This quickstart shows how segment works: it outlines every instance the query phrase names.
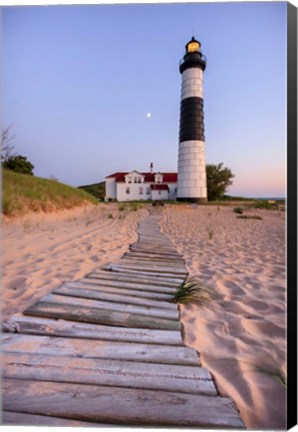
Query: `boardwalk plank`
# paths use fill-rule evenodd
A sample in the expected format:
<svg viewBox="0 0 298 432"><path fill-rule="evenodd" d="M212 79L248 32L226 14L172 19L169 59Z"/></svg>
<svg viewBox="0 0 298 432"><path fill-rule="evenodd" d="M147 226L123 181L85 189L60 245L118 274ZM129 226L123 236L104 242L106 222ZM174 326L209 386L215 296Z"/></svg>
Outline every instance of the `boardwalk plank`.
<svg viewBox="0 0 298 432"><path fill-rule="evenodd" d="M177 311L177 305L169 302L157 300L148 299L140 297L138 291L133 291L133 295L121 295L113 293L107 292L102 291L100 287L97 287L97 289L88 289L88 285L83 287L73 287L65 285L55 289L51 292L53 293L67 296L106 301L127 304L161 308L164 309L168 309Z"/></svg>
<svg viewBox="0 0 298 432"><path fill-rule="evenodd" d="M185 273L185 266L182 264L173 264L169 262L160 261L147 259L140 259L139 257L135 258L131 257L122 257L120 261L117 263L122 264L135 266L142 267L147 267L154 268L162 270L161 271L166 268L170 271L171 270L173 270L173 272L181 272Z"/></svg>
<svg viewBox="0 0 298 432"><path fill-rule="evenodd" d="M126 288L130 289L143 290L158 293L171 294L175 292L180 285L180 282L171 283L165 283L162 281L158 284L158 280L153 282L147 279L143 279L143 280L132 277L131 275L125 274L118 275L118 272L107 272L112 274L108 277L102 278L101 274L91 273L85 277L80 279L79 283L87 283L100 284L108 286L113 286L121 288Z"/></svg>
<svg viewBox="0 0 298 432"><path fill-rule="evenodd" d="M105 301L104 301L67 296L56 294L48 294L40 300L41 302L61 304L72 305L79 307L88 307L93 309L97 309L101 311L111 311L127 313L166 319L177 320L179 319L179 313L177 308L173 309L164 309L155 307L135 305Z"/></svg>
<svg viewBox="0 0 298 432"><path fill-rule="evenodd" d="M197 394L203 394L216 397L217 393L211 377L207 369L195 366L186 366L163 364L145 363L128 361L93 359L95 358L79 358L60 355L49 355L30 353L17 353L4 353L2 361L2 372L4 378L14 378L46 381L75 383L149 389L154 390L177 391L184 393Z"/></svg>
<svg viewBox="0 0 298 432"><path fill-rule="evenodd" d="M185 264L184 260L182 258L178 260L177 259L173 259L167 258L163 256L154 256L149 254L132 252L127 252L123 255L122 259L136 259L140 261L144 261L145 262L150 260L151 261L159 263L163 263L167 264L168 263L170 264L184 266Z"/></svg>
<svg viewBox="0 0 298 432"><path fill-rule="evenodd" d="M181 255L176 252L173 251L175 250L165 250L161 248L156 248L154 249L143 243L142 244L138 243L135 243L130 246L129 250L133 252L137 252L148 253L154 255L162 255L170 257L179 258L180 260L181 256Z"/></svg>
<svg viewBox="0 0 298 432"><path fill-rule="evenodd" d="M136 285L131 286L131 285L126 283L109 281L105 282L101 282L98 278L87 277L89 278L83 278L77 282L66 282L62 285L66 287L82 288L109 293L120 294L118 295L137 296L140 298L165 301L168 302L172 302L173 296L176 290L171 288L164 288L161 290L157 290L159 289L153 286L152 290L150 286L148 291L146 285L145 289L144 286ZM129 289L125 288L128 287Z"/></svg>
<svg viewBox="0 0 298 432"><path fill-rule="evenodd" d="M180 322L178 321L153 317L113 311L107 310L101 310L89 307L80 307L76 305L59 304L55 303L42 302L40 301L26 309L23 313L27 315L52 318L61 318L66 320L83 322L99 324L137 328L143 328L165 330L180 330Z"/></svg>
<svg viewBox="0 0 298 432"><path fill-rule="evenodd" d="M199 362L197 353L194 349L181 346L174 346L147 344L138 344L122 342L106 341L79 339L65 339L60 337L42 336L36 336L16 334L7 334L2 335L2 344L4 351L18 353L38 353L42 354L72 356L79 358L89 358L132 361L150 363L173 364L179 365L198 366Z"/></svg>
<svg viewBox="0 0 298 432"><path fill-rule="evenodd" d="M184 263L184 260L181 255L174 256L174 257L170 255L160 254L157 253L151 254L148 252L133 252L129 251L125 253L124 256L132 257L149 258L159 260L157 259L162 259L175 263Z"/></svg>
<svg viewBox="0 0 298 432"><path fill-rule="evenodd" d="M124 267L122 268L129 269L143 272L156 273L162 275L167 278L169 273L173 277L177 277L177 275L183 278L187 275L185 268L181 269L176 267L166 266L160 266L152 264L148 264L140 263L136 261L134 262L123 260L121 259L119 262L108 265L108 269L111 265L112 270L114 266Z"/></svg>
<svg viewBox="0 0 298 432"><path fill-rule="evenodd" d="M244 428L232 401L228 398L210 396L194 395L171 392L144 390L115 387L74 384L11 379L4 379L3 384L3 409L26 413L47 415L79 420L89 420L101 423L110 423L112 418L114 423L130 425L167 426L196 426L212 428Z"/></svg>
<svg viewBox="0 0 298 432"><path fill-rule="evenodd" d="M131 328L107 326L103 325L76 322L74 321L56 320L45 318L26 316L19 314L9 318L2 326L2 332L8 332L26 334L56 336L67 338L80 338L115 341L122 342L128 342L150 344L179 345L184 346L180 331L145 329Z"/></svg>
<svg viewBox="0 0 298 432"><path fill-rule="evenodd" d="M81 421L56 417L41 415L21 413L12 411L4 411L2 413L1 424L9 426L15 425L16 426L33 426L66 427L79 427L83 428L90 427L105 427L105 428L109 427L113 428L118 425L112 425L93 422Z"/></svg>
<svg viewBox="0 0 298 432"><path fill-rule="evenodd" d="M144 269L136 267L122 265L114 263L115 264L110 264L105 267L108 271L127 273L132 275L137 274L147 276L145 275L149 275L156 276L157 278L161 277L166 278L170 278L175 279L181 283L183 282L187 274L186 272L184 273L176 273L170 272L168 275L166 271L160 272L158 271L160 270L152 269Z"/></svg>
<svg viewBox="0 0 298 432"><path fill-rule="evenodd" d="M175 278L165 278L161 276L149 275L150 274L142 275L136 273L132 274L128 274L120 271L118 272L108 271L96 270L85 277L90 277L94 278L96 277L102 280L108 280L126 282L133 284L151 286L155 288L158 287L163 287L176 288L180 285L181 281L180 281Z"/></svg>

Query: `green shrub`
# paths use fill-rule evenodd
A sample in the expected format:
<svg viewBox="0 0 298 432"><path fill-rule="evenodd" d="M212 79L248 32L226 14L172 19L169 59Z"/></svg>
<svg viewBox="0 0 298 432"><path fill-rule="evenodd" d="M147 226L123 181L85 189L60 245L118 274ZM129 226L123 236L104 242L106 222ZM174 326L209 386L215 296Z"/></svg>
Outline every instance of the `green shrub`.
<svg viewBox="0 0 298 432"><path fill-rule="evenodd" d="M253 207L257 209L277 209L277 208L276 204L272 204L267 201L263 200L258 200L254 203Z"/></svg>
<svg viewBox="0 0 298 432"><path fill-rule="evenodd" d="M243 207L235 207L233 211L238 214L243 214L244 210Z"/></svg>

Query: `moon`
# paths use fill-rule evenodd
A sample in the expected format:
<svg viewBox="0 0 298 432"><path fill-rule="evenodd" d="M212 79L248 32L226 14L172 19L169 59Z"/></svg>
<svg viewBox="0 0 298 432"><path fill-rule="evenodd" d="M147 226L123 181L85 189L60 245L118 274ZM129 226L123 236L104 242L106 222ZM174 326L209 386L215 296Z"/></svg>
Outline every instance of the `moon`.
<svg viewBox="0 0 298 432"><path fill-rule="evenodd" d="M151 118L151 113L149 112L148 111L147 116L148 119Z"/></svg>

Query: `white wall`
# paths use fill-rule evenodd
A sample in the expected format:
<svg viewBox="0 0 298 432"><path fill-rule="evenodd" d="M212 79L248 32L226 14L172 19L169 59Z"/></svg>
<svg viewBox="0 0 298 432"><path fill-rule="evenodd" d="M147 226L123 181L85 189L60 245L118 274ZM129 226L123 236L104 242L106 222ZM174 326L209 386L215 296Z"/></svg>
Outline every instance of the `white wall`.
<svg viewBox="0 0 298 432"><path fill-rule="evenodd" d="M131 183L130 184L126 183L117 183L117 197L118 201L123 201L144 200L150 200L151 198L151 192L150 194L146 194L146 190L148 186L147 185L143 183L139 184ZM126 193L126 192L127 187L128 189L129 187L130 193ZM142 188L144 193L140 193L140 188Z"/></svg>
<svg viewBox="0 0 298 432"><path fill-rule="evenodd" d="M169 192L168 199L170 200L174 200L176 199L176 195L177 183L168 183L169 188Z"/></svg>
<svg viewBox="0 0 298 432"><path fill-rule="evenodd" d="M181 198L207 198L206 166L205 153L205 143L202 141L195 141L186 141L179 143L178 166L178 197Z"/></svg>
<svg viewBox="0 0 298 432"><path fill-rule="evenodd" d="M106 187L105 194L105 199L115 199L117 198L116 193L116 187L115 178L106 178L105 187Z"/></svg>

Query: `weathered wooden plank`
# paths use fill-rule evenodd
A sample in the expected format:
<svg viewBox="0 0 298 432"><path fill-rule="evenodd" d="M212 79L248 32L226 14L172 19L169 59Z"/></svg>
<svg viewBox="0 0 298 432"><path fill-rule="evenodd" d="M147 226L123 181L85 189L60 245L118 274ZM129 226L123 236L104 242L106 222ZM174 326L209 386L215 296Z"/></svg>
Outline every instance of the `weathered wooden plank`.
<svg viewBox="0 0 298 432"><path fill-rule="evenodd" d="M185 265L185 262L183 258L175 258L167 257L166 255L162 255L137 252L126 252L123 256L123 257L143 260L150 260L158 262L164 262L176 264Z"/></svg>
<svg viewBox="0 0 298 432"><path fill-rule="evenodd" d="M60 304L44 302L38 302L26 309L23 313L27 315L52 318L61 318L66 320L83 322L116 326L165 330L180 330L180 325L179 321L172 320L128 313L105 310L101 310L89 307L82 307L75 305Z"/></svg>
<svg viewBox="0 0 298 432"><path fill-rule="evenodd" d="M182 260L182 256L180 259L175 258L175 259L161 255L156 255L158 254L152 255L144 253L131 252L127 252L123 254L123 258L135 259L152 261L155 262L165 262L169 263L173 265L178 265L182 266L185 264L183 258Z"/></svg>
<svg viewBox="0 0 298 432"><path fill-rule="evenodd" d="M142 252L146 251L149 253L154 254L165 254L177 257L179 257L179 255L174 252L175 251L168 248L161 247L160 245L154 245L156 246L145 244L147 243L143 242L131 246L130 249L131 251Z"/></svg>
<svg viewBox="0 0 298 432"><path fill-rule="evenodd" d="M36 335L58 336L68 338L82 338L100 340L104 340L150 344L159 344L179 346L180 345L184 346L180 331L144 329L107 326L96 324L83 323L61 320L57 320L27 316L19 314L11 317L2 324L2 332L22 333Z"/></svg>
<svg viewBox="0 0 298 432"><path fill-rule="evenodd" d="M147 283L144 281L133 281L131 276L127 275L129 276L123 280L116 278L114 279L113 277L104 279L99 275L95 273L90 273L89 275L81 279L77 282L65 282L65 286L71 283L80 284L90 284L99 286L114 287L120 289L125 289L141 291L150 293L155 294L174 294L179 285L178 283L174 284L160 284L156 283L155 285L149 282ZM116 275L118 274L114 273Z"/></svg>
<svg viewBox="0 0 298 432"><path fill-rule="evenodd" d="M85 277L93 277L91 278L97 277L103 280L107 280L127 282L134 284L152 286L156 288L156 286L161 287L166 287L175 288L179 286L180 282L177 278L165 278L161 276L151 275L149 274L143 275L136 273L132 275L121 271L117 272L96 270Z"/></svg>
<svg viewBox="0 0 298 432"><path fill-rule="evenodd" d="M105 269L111 271L116 272L120 272L118 271L125 273L134 274L138 273L140 275L153 275L158 277L169 278L177 279L177 281L183 282L187 274L186 272L174 272L170 271L168 272L165 270L161 271L157 269L143 269L139 267L135 266L127 266L114 263L116 264L110 264L105 267Z"/></svg>
<svg viewBox="0 0 298 432"><path fill-rule="evenodd" d="M173 248L173 244L169 242L169 240L162 236L151 232L141 233L139 231L139 241L140 243L144 242L148 242L154 245L161 245L162 247ZM151 240L154 239L154 241Z"/></svg>
<svg viewBox="0 0 298 432"><path fill-rule="evenodd" d="M144 258L135 257L137 258L129 257L123 257L116 263L119 264L131 265L136 266L134 265L145 267L151 267L161 269L161 270L166 267L169 269L179 271L184 271L185 273L185 266L181 264L173 264L167 261L148 260Z"/></svg>
<svg viewBox="0 0 298 432"><path fill-rule="evenodd" d="M53 293L61 295L68 295L72 297L78 297L109 302L115 302L118 304L127 304L146 307L155 307L163 309L170 309L174 310L171 303L173 297L169 294L163 294L147 292L143 293L142 291L136 289L130 290L106 286L104 287L97 283L92 283L68 282L52 291Z"/></svg>
<svg viewBox="0 0 298 432"><path fill-rule="evenodd" d="M131 265L135 266L136 265L139 267L151 267L161 269L168 268L169 270L185 272L185 266L181 264L173 264L169 262L161 261L146 259L127 257L123 256L118 262L120 264Z"/></svg>
<svg viewBox="0 0 298 432"><path fill-rule="evenodd" d="M209 372L206 368L195 366L185 366L164 364L144 363L139 362L86 358L81 358L58 355L49 355L30 353L4 353L2 357L2 373L4 378L13 378L59 382L63 382L122 387L138 388L155 390L178 391L183 393L198 394L203 394L211 396L217 396L217 392Z"/></svg>
<svg viewBox="0 0 298 432"><path fill-rule="evenodd" d="M130 251L135 252L143 252L152 254L156 254L158 255L163 254L168 256L180 258L182 256L173 250L167 250L160 248L155 248L155 249L148 247L149 246L143 243L134 243L129 247Z"/></svg>
<svg viewBox="0 0 298 432"><path fill-rule="evenodd" d="M161 275L166 278L168 274L173 275L175 278L178 274L179 276L184 277L188 274L184 267L182 268L175 267L168 265L166 266L156 265L152 263L147 264L145 263L134 261L130 261L122 259L115 263L111 263L111 266L117 265L126 269L130 269L143 272L156 273Z"/></svg>
<svg viewBox="0 0 298 432"><path fill-rule="evenodd" d="M55 289L51 292L56 294L74 297L78 297L104 301L121 303L126 304L131 304L143 306L155 307L165 309L177 310L177 305L168 301L164 301L148 299L138 296L139 291L132 291L134 295L122 295L109 292L102 291L100 287L96 287L91 285L91 289L88 289L88 285L81 287L73 287L65 285Z"/></svg>
<svg viewBox="0 0 298 432"><path fill-rule="evenodd" d="M90 427L103 427L107 428L109 427L113 428L118 425L116 425L91 422L68 419L43 415L39 415L22 413L11 411L2 412L1 424L4 426L13 426L11 425L20 426L34 426L67 427L79 427L83 428Z"/></svg>
<svg viewBox="0 0 298 432"><path fill-rule="evenodd" d="M95 421L101 423L114 423L134 425L163 426L196 426L212 428L234 428L239 429L244 427L233 402L228 398L186 394L175 392L156 391L104 386L97 386L78 384L58 383L13 379L4 379L3 384L3 390L2 401L4 410L12 410L18 412L56 416L71 419Z"/></svg>
<svg viewBox="0 0 298 432"><path fill-rule="evenodd" d="M69 339L58 337L11 334L5 333L1 338L4 352L34 353L38 353L46 355L54 355L74 356L78 358L94 358L99 359L122 360L150 363L174 364L179 365L198 366L198 355L194 349L181 346L172 346L148 344L138 344L122 342L91 340L73 338Z"/></svg>
<svg viewBox="0 0 298 432"><path fill-rule="evenodd" d="M155 307L135 305L130 304L105 301L83 298L67 296L56 294L48 294L39 301L43 302L72 305L79 307L87 307L101 311L111 311L122 312L132 314L138 314L143 316L147 316L175 320L179 320L179 312L177 308L173 309L164 309Z"/></svg>

